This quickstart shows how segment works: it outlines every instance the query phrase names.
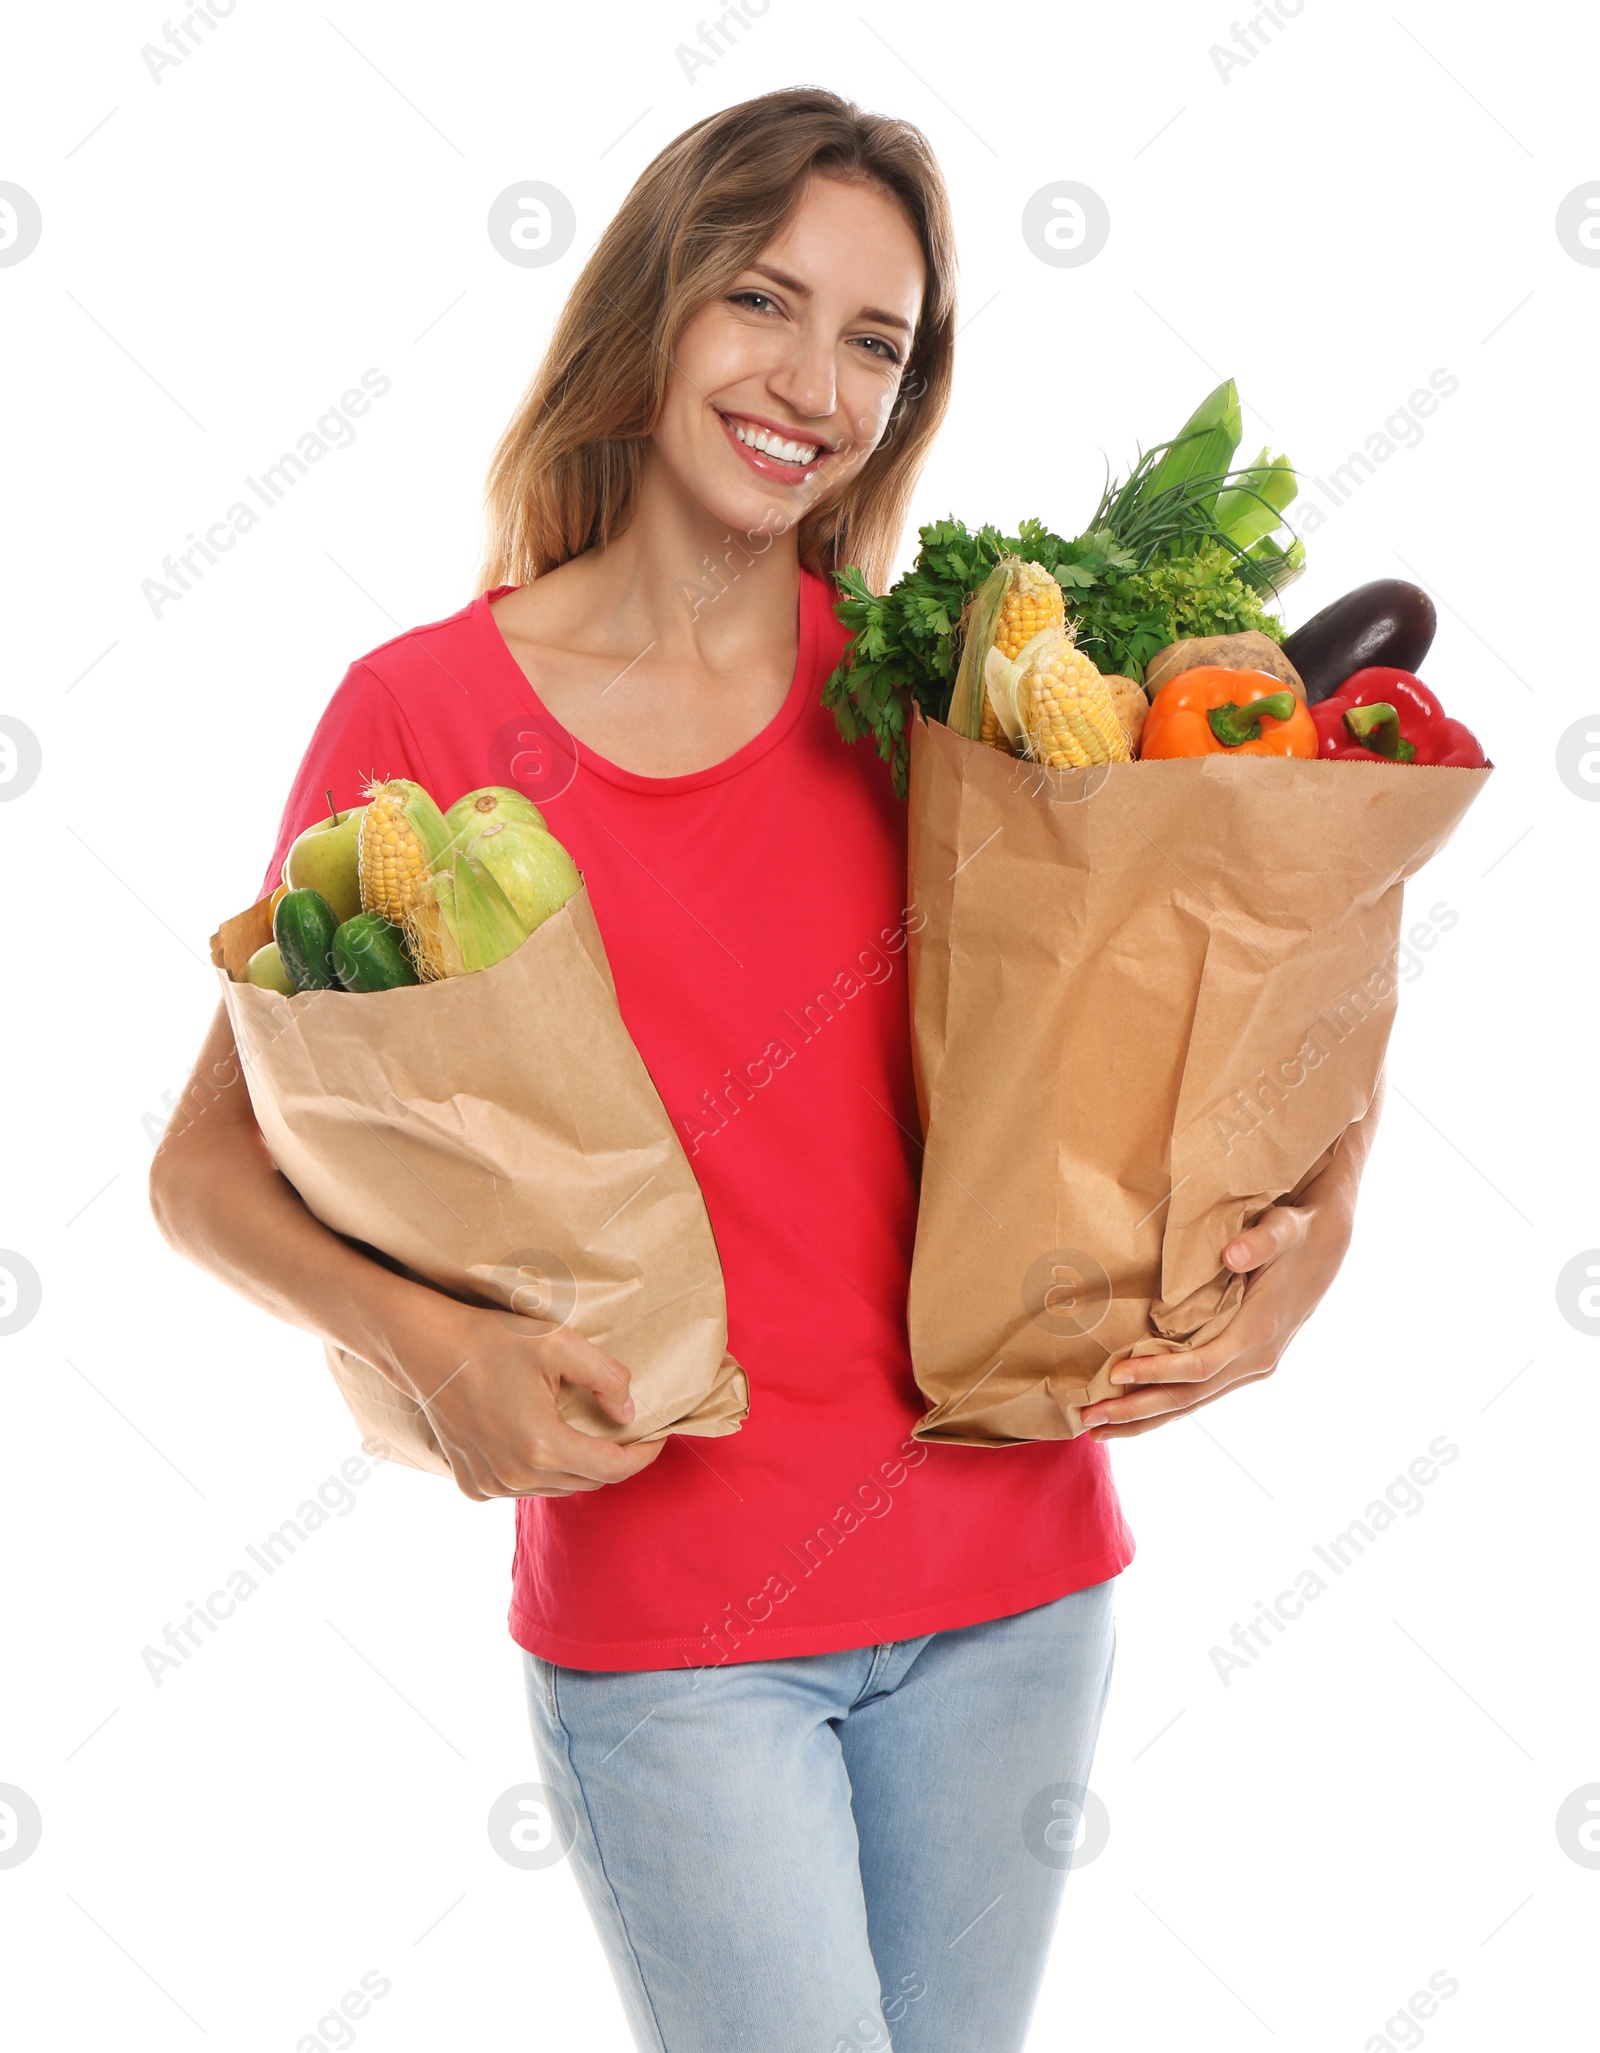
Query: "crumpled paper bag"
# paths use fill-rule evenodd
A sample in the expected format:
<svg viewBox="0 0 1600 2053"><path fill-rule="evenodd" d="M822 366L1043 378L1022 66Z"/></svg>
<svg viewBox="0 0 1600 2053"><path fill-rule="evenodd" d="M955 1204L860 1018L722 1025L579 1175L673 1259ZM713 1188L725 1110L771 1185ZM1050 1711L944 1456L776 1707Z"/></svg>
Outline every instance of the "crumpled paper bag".
<svg viewBox="0 0 1600 2053"><path fill-rule="evenodd" d="M569 1424L616 1442L732 1434L749 1411L746 1374L728 1352L723 1276L702 1194L644 1063L623 1023L600 935L584 888L500 964L468 975L384 992L306 992L287 998L242 981L250 955L272 936L267 899L221 926L211 947L256 1117L275 1164L322 1223L374 1251L407 1274L464 1300L569 1325L630 1368L636 1418L624 1427L608 1417L588 1390L564 1384L559 1409ZM422 1407L361 1359L329 1346L328 1364L363 1435L396 1462L448 1474L450 1468Z"/></svg>
<svg viewBox="0 0 1600 2053"><path fill-rule="evenodd" d="M1051 772L916 717L910 756L910 968L916 1084L925 1147L909 1306L913 1370L930 1406L915 1435L987 1447L1077 1434L1081 1406L1114 1394L1107 1370L1117 1358L1211 1340L1236 1312L1246 1280L1222 1269L1222 1248L1266 1209L1306 1185L1373 1099L1393 1018L1403 885L1444 843L1487 780L1489 770L1219 756Z"/></svg>

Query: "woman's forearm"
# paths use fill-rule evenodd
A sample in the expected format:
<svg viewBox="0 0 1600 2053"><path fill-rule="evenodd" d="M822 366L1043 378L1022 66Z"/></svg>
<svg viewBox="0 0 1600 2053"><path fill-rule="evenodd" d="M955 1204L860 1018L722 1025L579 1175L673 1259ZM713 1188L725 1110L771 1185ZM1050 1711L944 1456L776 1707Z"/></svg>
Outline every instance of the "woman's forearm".
<svg viewBox="0 0 1600 2053"><path fill-rule="evenodd" d="M469 1497L567 1495L624 1480L658 1458L666 1437L622 1446L564 1421L558 1401L567 1383L590 1390L612 1421L625 1426L634 1418L627 1368L564 1324L468 1305L392 1271L317 1221L272 1162L253 1114L225 1010L220 1007L152 1167L149 1195L158 1224L170 1245L260 1308L372 1364L403 1392L426 1401L428 1419L460 1490Z"/></svg>
<svg viewBox="0 0 1600 2053"><path fill-rule="evenodd" d="M404 1334L430 1318L438 1294L393 1273L316 1220L271 1161L256 1123L225 1011L220 1007L151 1168L151 1208L164 1237L174 1249L267 1312L361 1358L404 1386L396 1365Z"/></svg>

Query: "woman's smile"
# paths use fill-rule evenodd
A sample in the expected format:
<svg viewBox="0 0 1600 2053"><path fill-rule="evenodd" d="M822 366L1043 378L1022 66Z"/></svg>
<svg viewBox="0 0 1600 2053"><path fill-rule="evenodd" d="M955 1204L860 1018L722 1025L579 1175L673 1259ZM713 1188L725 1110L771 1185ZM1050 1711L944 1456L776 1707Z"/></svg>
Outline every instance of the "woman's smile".
<svg viewBox="0 0 1600 2053"><path fill-rule="evenodd" d="M742 461L764 478L790 485L802 483L817 475L834 452L825 441L765 418L713 407L728 441Z"/></svg>

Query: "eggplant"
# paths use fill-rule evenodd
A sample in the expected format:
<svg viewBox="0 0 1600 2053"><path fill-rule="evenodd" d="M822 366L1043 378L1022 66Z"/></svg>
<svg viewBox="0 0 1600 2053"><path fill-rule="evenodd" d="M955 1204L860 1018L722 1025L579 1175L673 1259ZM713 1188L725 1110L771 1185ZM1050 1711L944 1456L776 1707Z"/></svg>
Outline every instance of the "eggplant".
<svg viewBox="0 0 1600 2053"><path fill-rule="evenodd" d="M1304 682L1307 704L1320 703L1359 669L1380 664L1415 673L1432 645L1437 625L1436 610L1428 594L1415 585L1401 580L1381 579L1357 587L1321 610L1284 640L1283 651Z"/></svg>

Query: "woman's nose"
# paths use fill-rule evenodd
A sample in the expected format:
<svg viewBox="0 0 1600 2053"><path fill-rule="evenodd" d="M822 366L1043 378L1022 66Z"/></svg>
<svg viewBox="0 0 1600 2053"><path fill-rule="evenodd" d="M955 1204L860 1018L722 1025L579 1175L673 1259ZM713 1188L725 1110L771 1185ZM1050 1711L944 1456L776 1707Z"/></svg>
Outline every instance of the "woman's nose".
<svg viewBox="0 0 1600 2053"><path fill-rule="evenodd" d="M798 340L788 360L779 366L768 380L776 395L802 419L820 420L832 414L836 406L837 392L833 350L819 341Z"/></svg>

